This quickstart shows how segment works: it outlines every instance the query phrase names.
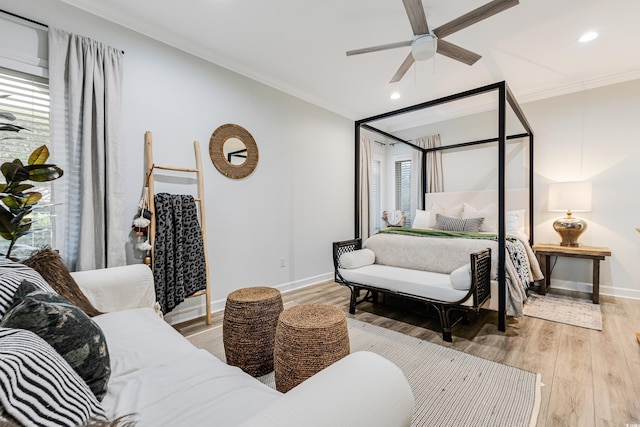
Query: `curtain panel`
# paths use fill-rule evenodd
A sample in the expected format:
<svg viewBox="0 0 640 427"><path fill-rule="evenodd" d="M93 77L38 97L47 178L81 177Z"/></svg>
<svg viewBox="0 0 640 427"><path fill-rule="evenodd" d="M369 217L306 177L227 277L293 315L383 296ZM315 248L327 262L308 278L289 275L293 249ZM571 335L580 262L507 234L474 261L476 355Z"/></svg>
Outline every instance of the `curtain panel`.
<svg viewBox="0 0 640 427"><path fill-rule="evenodd" d="M411 208L411 218L414 219L416 210L421 208L420 204L422 200L422 193L427 192L439 192L443 191L442 155L441 151L430 152L426 153L426 163L427 177L426 190L422 178L422 163L423 151L415 149L412 155L411 184L410 192ZM440 134L417 138L413 143L423 149L440 147L441 143Z"/></svg>
<svg viewBox="0 0 640 427"><path fill-rule="evenodd" d="M360 236L363 242L371 235L372 215L373 214L370 203L371 180L372 144L371 140L367 138L360 138L360 175L359 179L360 185L359 193L360 219Z"/></svg>
<svg viewBox="0 0 640 427"><path fill-rule="evenodd" d="M52 194L54 202L55 215L52 219L54 231L54 247L59 250L68 267L73 271L125 265L125 238L127 230L124 220L124 189L122 173L121 94L123 67L123 55L121 51L84 37L49 27L49 71L52 151L58 165L64 170L65 176L54 183Z"/></svg>

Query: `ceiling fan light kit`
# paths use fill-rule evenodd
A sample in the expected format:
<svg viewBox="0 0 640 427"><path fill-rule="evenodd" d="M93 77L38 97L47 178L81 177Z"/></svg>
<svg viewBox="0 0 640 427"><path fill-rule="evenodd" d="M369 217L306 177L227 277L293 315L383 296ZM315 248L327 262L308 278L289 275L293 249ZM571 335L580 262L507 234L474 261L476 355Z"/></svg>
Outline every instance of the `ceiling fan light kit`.
<svg viewBox="0 0 640 427"><path fill-rule="evenodd" d="M426 35L419 36L414 39L411 45L411 51L413 58L417 61L421 61L426 60L431 58L435 55L437 47L437 36L430 34L424 34Z"/></svg>
<svg viewBox="0 0 640 427"><path fill-rule="evenodd" d="M519 0L494 0L467 13L431 31L427 22L427 16L421 0L402 0L415 38L411 41L399 42L349 51L345 54L349 56L385 50L411 46L411 51L392 78L390 83L400 81L415 61L419 61L429 59L437 53L471 66L482 57L477 54L441 39L454 33L519 4Z"/></svg>

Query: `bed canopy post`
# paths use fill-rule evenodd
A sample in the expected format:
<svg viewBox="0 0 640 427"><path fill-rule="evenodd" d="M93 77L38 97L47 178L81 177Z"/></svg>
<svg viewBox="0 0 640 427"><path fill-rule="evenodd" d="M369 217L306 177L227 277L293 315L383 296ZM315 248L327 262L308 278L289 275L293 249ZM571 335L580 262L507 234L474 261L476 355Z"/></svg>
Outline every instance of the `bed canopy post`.
<svg viewBox="0 0 640 427"><path fill-rule="evenodd" d="M361 214L360 205L360 185L359 181L360 167L360 127L361 122L357 121L355 124L355 162L354 169L355 173L354 180L354 198L355 213L354 224L354 234L355 238L360 238L360 218Z"/></svg>
<svg viewBox="0 0 640 427"><path fill-rule="evenodd" d="M534 181L534 145L534 132L516 99L513 95L506 82L503 82L506 92L506 99L514 113L527 133L523 135L528 136L529 140L528 150L529 158L529 180L528 184L529 192L529 243L533 246L534 238L534 220L533 216L534 198L534 189L533 185Z"/></svg>
<svg viewBox="0 0 640 427"><path fill-rule="evenodd" d="M505 208L505 201L506 181L505 176L506 164L505 160L506 152L506 92L505 83L503 82L499 85L498 92L498 178L498 210L499 214L498 233L498 290L499 294L498 303L498 329L503 332L506 331L506 289L505 252L506 247Z"/></svg>

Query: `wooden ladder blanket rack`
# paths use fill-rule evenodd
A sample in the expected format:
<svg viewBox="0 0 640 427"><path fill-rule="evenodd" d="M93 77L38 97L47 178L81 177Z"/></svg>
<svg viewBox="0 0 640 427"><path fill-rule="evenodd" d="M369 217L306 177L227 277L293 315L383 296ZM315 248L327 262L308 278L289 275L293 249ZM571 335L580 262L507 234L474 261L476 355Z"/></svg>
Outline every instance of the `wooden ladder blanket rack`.
<svg viewBox="0 0 640 427"><path fill-rule="evenodd" d="M199 219L202 230L202 237L204 246L206 289L195 293L186 298L191 298L205 295L206 325L212 324L211 311L211 296L209 266L208 260L206 236L206 215L204 199L204 191L202 166L199 142L195 140L194 145L196 168L189 168L157 165L153 161L152 135L150 131L145 132L145 138L147 165L147 186L149 194L149 210L155 215L154 198L154 169L188 173L195 173L197 177L197 182L198 194L194 199L198 207ZM149 226L149 241L151 245L151 267L153 270L153 256L156 225L154 217Z"/></svg>

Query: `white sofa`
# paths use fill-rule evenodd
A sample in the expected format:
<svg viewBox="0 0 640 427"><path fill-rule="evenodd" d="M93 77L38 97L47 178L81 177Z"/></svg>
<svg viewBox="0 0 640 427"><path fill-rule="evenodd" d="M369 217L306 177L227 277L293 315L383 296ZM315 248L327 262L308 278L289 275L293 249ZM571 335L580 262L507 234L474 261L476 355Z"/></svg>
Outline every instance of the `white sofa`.
<svg viewBox="0 0 640 427"><path fill-rule="evenodd" d="M410 426L414 404L412 392L402 372L392 363L374 353L366 352L353 353L322 371L285 394L279 393L237 368L227 365L205 350L198 349L161 318L154 308L153 278L149 268L141 264L100 270L73 273L73 277L97 309L107 313L93 318L103 331L108 345L112 370L107 393L101 404L110 418L133 413L138 426L174 426L313 427L344 426L391 427Z"/></svg>

